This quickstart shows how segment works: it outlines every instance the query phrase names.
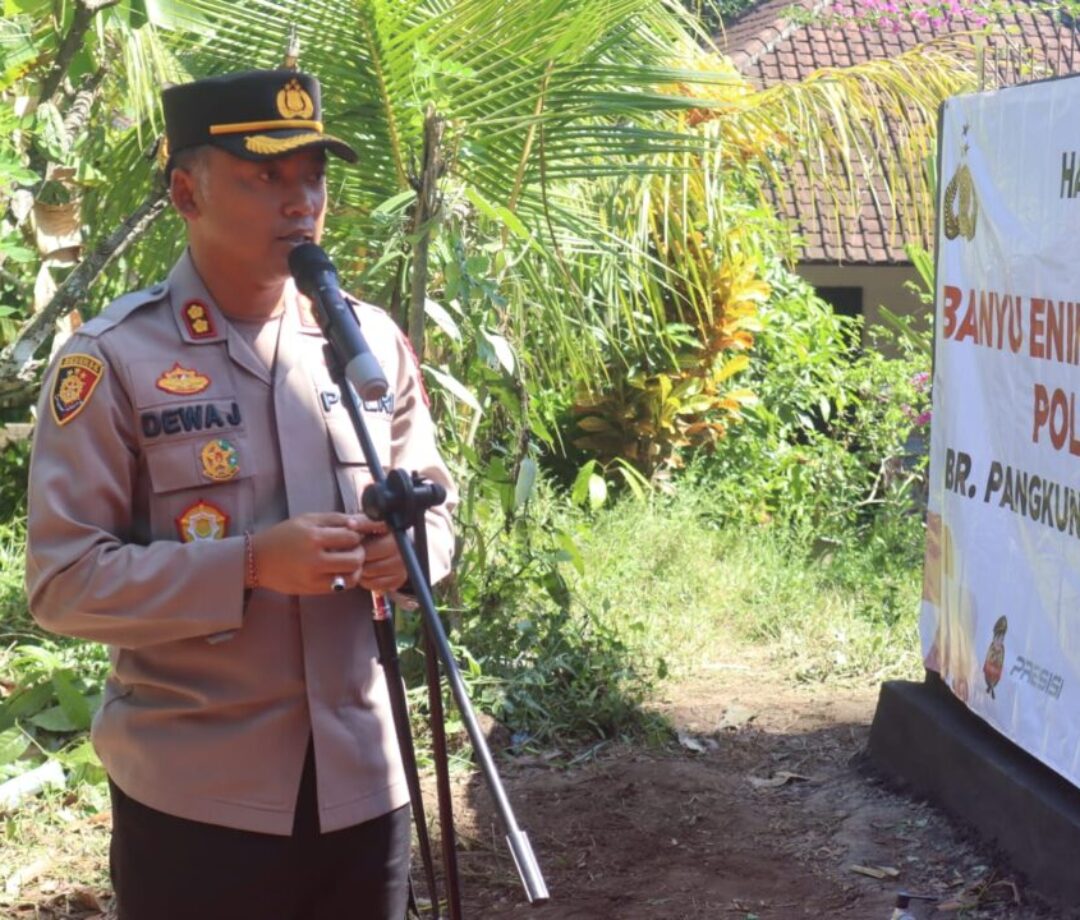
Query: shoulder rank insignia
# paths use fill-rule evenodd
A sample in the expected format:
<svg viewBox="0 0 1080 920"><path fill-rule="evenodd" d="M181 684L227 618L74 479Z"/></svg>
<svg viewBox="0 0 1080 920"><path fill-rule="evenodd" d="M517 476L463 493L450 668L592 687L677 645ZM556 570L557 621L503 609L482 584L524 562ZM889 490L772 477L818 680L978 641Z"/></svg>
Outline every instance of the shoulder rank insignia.
<svg viewBox="0 0 1080 920"><path fill-rule="evenodd" d="M156 382L157 388L168 393L183 395L191 395L199 393L207 389L211 382L210 378L190 368L184 368L177 361L172 368L161 375Z"/></svg>
<svg viewBox="0 0 1080 920"><path fill-rule="evenodd" d="M189 335L195 339L203 339L216 336L216 331L211 313L208 307L200 301L194 300L185 304L182 311L183 316Z"/></svg>
<svg viewBox="0 0 1080 920"><path fill-rule="evenodd" d="M213 504L204 500L199 500L185 510L175 519L181 542L191 542L224 539L227 535L229 515Z"/></svg>
<svg viewBox="0 0 1080 920"><path fill-rule="evenodd" d="M104 363L97 358L84 354L70 354L61 358L53 383L50 401L53 416L58 425L64 425L76 417L86 406L94 390L104 374Z"/></svg>
<svg viewBox="0 0 1080 920"><path fill-rule="evenodd" d="M202 448L200 454L203 474L209 479L218 482L232 480L239 472L239 461L238 452L231 442L224 439L216 439L206 443Z"/></svg>

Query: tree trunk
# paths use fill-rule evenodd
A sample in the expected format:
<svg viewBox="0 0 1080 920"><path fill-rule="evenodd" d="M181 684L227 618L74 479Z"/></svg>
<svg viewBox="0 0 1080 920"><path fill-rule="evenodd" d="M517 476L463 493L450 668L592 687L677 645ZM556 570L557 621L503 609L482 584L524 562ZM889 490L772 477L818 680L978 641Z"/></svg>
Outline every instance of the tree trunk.
<svg viewBox="0 0 1080 920"><path fill-rule="evenodd" d="M424 133L423 168L419 179L413 225L413 232L417 237L413 252L411 279L411 291L408 324L408 335L418 362L424 359L425 306L428 278L428 254L433 222L437 218L441 203L437 184L445 168L441 145L444 122L436 113L433 107L429 107L426 114Z"/></svg>
<svg viewBox="0 0 1080 920"><path fill-rule="evenodd" d="M118 4L120 0L79 0L75 5L73 22L62 42L49 72L42 82L39 102L44 103L51 102L59 89L73 59L81 47L86 34L90 28L94 17L99 11Z"/></svg>
<svg viewBox="0 0 1080 920"><path fill-rule="evenodd" d="M168 200L164 187L152 192L136 210L111 234L100 242L65 279L47 305L30 319L13 342L0 352L0 405L14 405L33 391L35 373L41 362L33 360L35 353L53 332L56 322L85 300L90 287L110 262L144 234L153 222L167 208Z"/></svg>

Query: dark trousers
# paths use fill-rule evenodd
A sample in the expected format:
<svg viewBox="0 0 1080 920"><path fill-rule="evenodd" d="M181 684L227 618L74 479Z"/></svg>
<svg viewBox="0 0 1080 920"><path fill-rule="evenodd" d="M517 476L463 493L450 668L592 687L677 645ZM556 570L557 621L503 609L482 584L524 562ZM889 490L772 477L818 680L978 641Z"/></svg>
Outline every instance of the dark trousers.
<svg viewBox="0 0 1080 920"><path fill-rule="evenodd" d="M403 920L409 893L410 813L407 806L364 824L325 834L319 834L313 756L310 746L300 788L294 829L291 837L254 833L187 820L159 812L131 799L110 781L113 811L110 869L120 920Z"/></svg>

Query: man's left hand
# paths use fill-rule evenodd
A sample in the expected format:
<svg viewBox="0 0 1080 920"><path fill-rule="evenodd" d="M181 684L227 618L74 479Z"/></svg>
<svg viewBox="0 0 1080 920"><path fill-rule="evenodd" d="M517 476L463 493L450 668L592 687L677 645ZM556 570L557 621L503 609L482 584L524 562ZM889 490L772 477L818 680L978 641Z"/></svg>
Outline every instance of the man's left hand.
<svg viewBox="0 0 1080 920"><path fill-rule="evenodd" d="M363 587L369 590L385 594L402 586L406 582L407 574L404 562L400 554L393 533L376 533L367 535L364 539L365 558L359 583Z"/></svg>

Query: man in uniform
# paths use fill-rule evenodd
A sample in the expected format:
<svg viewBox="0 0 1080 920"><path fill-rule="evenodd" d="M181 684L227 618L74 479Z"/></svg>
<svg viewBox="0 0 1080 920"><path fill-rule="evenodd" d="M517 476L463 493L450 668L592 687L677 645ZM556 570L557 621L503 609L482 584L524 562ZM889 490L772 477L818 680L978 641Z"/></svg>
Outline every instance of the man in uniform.
<svg viewBox="0 0 1080 920"><path fill-rule="evenodd" d="M391 534L359 513L360 492L371 479L339 389L326 366L321 331L289 275L288 254L299 243L319 241L326 210L325 154L355 162L355 151L323 130L318 82L308 75L286 70L245 72L176 86L163 92L171 201L186 224L188 247L163 284L121 298L76 332L55 361L43 386L31 468L27 581L32 613L49 630L109 644L113 667L93 729L93 741L110 778L113 801L112 873L120 920L279 920L403 917L407 898L409 841L408 796L371 622L371 591L390 592L405 582L404 568ZM407 342L385 312L357 302L356 314L391 387L385 398L363 407L382 464L416 471L453 491L437 447L420 374ZM433 578L448 572L452 545L448 504L428 514Z"/></svg>

